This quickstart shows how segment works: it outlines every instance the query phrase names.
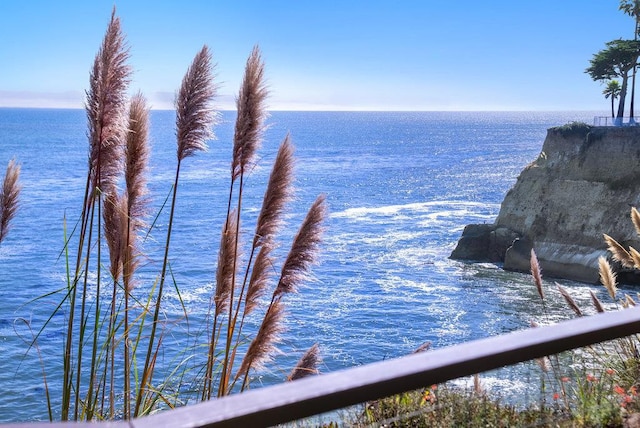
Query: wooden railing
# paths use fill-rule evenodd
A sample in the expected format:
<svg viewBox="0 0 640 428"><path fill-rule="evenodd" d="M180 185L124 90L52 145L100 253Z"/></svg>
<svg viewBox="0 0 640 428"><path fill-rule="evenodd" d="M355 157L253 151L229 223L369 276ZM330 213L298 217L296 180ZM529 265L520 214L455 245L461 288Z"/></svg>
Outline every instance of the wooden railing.
<svg viewBox="0 0 640 428"><path fill-rule="evenodd" d="M315 415L395 394L537 358L618 338L640 333L640 307L574 319L549 326L519 331L494 337L469 342L437 350L416 354L250 391L129 421L102 423L99 427L135 428L184 427L266 427ZM11 426L27 428L60 427L65 426L87 428L96 424L82 423L34 424L13 424Z"/></svg>

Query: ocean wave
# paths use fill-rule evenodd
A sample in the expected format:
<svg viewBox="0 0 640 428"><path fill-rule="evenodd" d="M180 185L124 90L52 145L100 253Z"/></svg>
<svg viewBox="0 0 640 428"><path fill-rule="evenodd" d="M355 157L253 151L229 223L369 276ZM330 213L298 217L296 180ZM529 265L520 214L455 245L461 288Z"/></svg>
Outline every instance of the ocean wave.
<svg viewBox="0 0 640 428"><path fill-rule="evenodd" d="M409 214L422 213L428 215L431 220L441 217L462 216L472 213L482 215L488 215L488 212L494 212L499 208L499 204L491 204L475 202L461 201L431 201L429 202L417 202L405 204L373 207L356 207L337 212L331 214L331 218L347 218L358 219L371 216L394 216L406 211Z"/></svg>

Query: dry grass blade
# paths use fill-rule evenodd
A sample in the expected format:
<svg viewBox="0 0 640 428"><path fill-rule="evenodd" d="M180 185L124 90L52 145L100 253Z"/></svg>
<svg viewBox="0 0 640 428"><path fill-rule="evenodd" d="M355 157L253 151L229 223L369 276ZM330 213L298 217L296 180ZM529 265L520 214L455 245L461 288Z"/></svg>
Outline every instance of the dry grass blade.
<svg viewBox="0 0 640 428"><path fill-rule="evenodd" d="M632 257L628 251L623 247L614 239L608 235L604 233L604 238L609 250L612 254L612 258L617 261L621 263L624 267L631 268L635 265Z"/></svg>
<svg viewBox="0 0 640 428"><path fill-rule="evenodd" d="M541 269L535 252L532 248L531 253L530 263L531 269L531 273L539 295L544 302L544 294L542 284L542 276Z"/></svg>
<svg viewBox="0 0 640 428"><path fill-rule="evenodd" d="M577 316L583 316L583 315L580 309L577 305L573 298L570 295L565 288L560 285L561 284L556 283L556 286L560 293L563 297L568 305L574 312Z"/></svg>
<svg viewBox="0 0 640 428"><path fill-rule="evenodd" d="M616 276L606 258L602 256L598 259L599 267L600 280L607 290L611 298L611 299L615 300L616 292L617 288L616 285Z"/></svg>
<svg viewBox="0 0 640 428"><path fill-rule="evenodd" d="M244 312L245 316L254 311L256 307L260 304L260 299L266 293L268 284L273 270L273 259L271 256L271 248L268 246L262 246L260 251L257 256L253 267L246 296L246 302Z"/></svg>
<svg viewBox="0 0 640 428"><path fill-rule="evenodd" d="M127 192L128 212L134 232L144 226L143 218L147 214L148 200L147 175L150 152L148 139L149 131L149 109L143 95L139 92L131 99L129 111L129 129L126 148L125 177Z"/></svg>
<svg viewBox="0 0 640 428"><path fill-rule="evenodd" d="M282 323L284 315L284 306L279 300L275 300L269 308L265 316L255 337L251 343L244 357L239 369L237 377L242 376L248 376L249 369L261 369L270 359L272 353L276 350L275 345L280 341L280 335L284 330Z"/></svg>
<svg viewBox="0 0 640 428"><path fill-rule="evenodd" d="M266 117L265 103L268 93L264 79L264 67L258 46L255 46L247 61L244 77L236 104L237 108L237 117L234 135L232 169L232 179L239 177L253 161L256 152L261 142L264 129L264 121Z"/></svg>
<svg viewBox="0 0 640 428"><path fill-rule="evenodd" d="M260 214L257 221L256 234L254 240L254 247L271 242L281 223L282 214L287 203L292 197L293 166L294 162L294 151L293 146L290 141L289 135L287 135L281 145L274 163L265 194Z"/></svg>
<svg viewBox="0 0 640 428"><path fill-rule="evenodd" d="M233 267L235 266L234 260L238 256L235 250L236 236L238 232L238 225L236 221L237 217L234 212L229 217L228 222L223 228L221 241L218 258L218 263L216 275L216 287L214 299L216 316L222 313L230 304L229 300L235 272Z"/></svg>
<svg viewBox="0 0 640 428"><path fill-rule="evenodd" d="M319 245L322 236L323 226L327 211L324 195L320 195L311 207L296 236L295 236L293 244L283 265L279 281L274 293L274 297L286 293L295 292L299 283L306 279L309 269L316 259Z"/></svg>
<svg viewBox="0 0 640 428"><path fill-rule="evenodd" d="M15 215L18 209L19 195L21 190L21 186L19 182L20 171L21 167L12 159L8 164L3 182L3 187L0 202L0 242L4 241L10 228L11 222Z"/></svg>
<svg viewBox="0 0 640 428"><path fill-rule="evenodd" d="M208 49L205 45L196 55L184 78L176 100L176 127L178 148L177 153L179 161L198 152L206 150L206 140L213 137L212 127L215 123L217 118L210 104L216 94L217 89L213 82L211 55Z"/></svg>
<svg viewBox="0 0 640 428"><path fill-rule="evenodd" d="M120 26L120 22L114 11L102 44L96 56L90 78L90 89L87 94L86 107L88 120L90 147L90 171L92 188L99 187L103 192L108 193L111 187L115 187L118 176L122 169L122 154L126 132L126 94L129 82L130 68L126 63L129 55Z"/></svg>
<svg viewBox="0 0 640 428"><path fill-rule="evenodd" d="M590 290L591 299L593 304L595 308L598 313L601 313L606 312L602 303L598 298L593 291Z"/></svg>
<svg viewBox="0 0 640 428"><path fill-rule="evenodd" d="M316 375L319 373L318 366L320 362L320 353L318 344L314 344L310 349L308 349L298 362L288 377L287 376L287 381L292 381L312 375Z"/></svg>
<svg viewBox="0 0 640 428"><path fill-rule="evenodd" d="M640 212L634 207L632 207L631 212L631 218L635 228L637 234L640 235Z"/></svg>

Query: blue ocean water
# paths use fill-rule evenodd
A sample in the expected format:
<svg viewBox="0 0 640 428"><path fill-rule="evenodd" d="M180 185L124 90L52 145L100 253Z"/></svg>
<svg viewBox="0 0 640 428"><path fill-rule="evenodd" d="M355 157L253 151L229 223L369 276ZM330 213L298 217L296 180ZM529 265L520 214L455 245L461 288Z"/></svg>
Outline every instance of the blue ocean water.
<svg viewBox="0 0 640 428"><path fill-rule="evenodd" d="M258 164L248 179L247 206L256 213L278 144L289 131L296 148L296 198L280 241L284 254L306 210L318 194L326 194L330 211L320 264L314 268L314 276L298 294L287 296L287 329L274 364L255 382L268 384L283 379L303 351L317 341L323 356L323 372L405 355L427 340L436 348L528 327L531 320L541 321L537 293L527 275L505 272L493 265L464 263L447 259L466 223L493 223L503 197L523 167L538 156L547 128L573 121L593 122L594 112L272 112ZM46 406L37 351L28 351L26 321L37 331L54 309L55 299L33 300L65 286L64 228L72 229L80 214L87 167L86 119L82 110L0 109L0 164L14 157L22 166L22 194L20 210L8 239L0 247L0 302L0 422L46 419ZM214 285L218 241L227 201L234 112L224 112L209 151L184 160L171 251L172 270L193 324L206 313ZM154 210L159 210L173 183L176 154L173 111L153 111L151 119L152 162L150 181ZM157 272L167 219L163 212L145 243L147 281ZM40 353L48 366L60 365L63 328L50 328L39 339ZM485 384L510 382L508 387L518 389L526 383L516 371L487 376ZM181 320L182 310L176 292L167 295L167 319ZM600 293L598 288L570 282L564 284L579 302L586 302L590 288ZM570 316L559 298L552 297L551 310L559 318ZM51 371L46 375L50 386L61 382ZM62 314L51 325L62 325Z"/></svg>

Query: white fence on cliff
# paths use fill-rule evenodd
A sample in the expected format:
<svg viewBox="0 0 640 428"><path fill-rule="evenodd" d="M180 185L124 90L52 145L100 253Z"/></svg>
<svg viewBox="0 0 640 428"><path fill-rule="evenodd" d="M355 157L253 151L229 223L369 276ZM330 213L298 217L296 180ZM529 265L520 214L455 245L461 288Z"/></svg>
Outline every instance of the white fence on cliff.
<svg viewBox="0 0 640 428"><path fill-rule="evenodd" d="M612 126L636 126L640 125L640 117L628 117L618 118L607 116L594 116L593 126L603 126L607 127Z"/></svg>

